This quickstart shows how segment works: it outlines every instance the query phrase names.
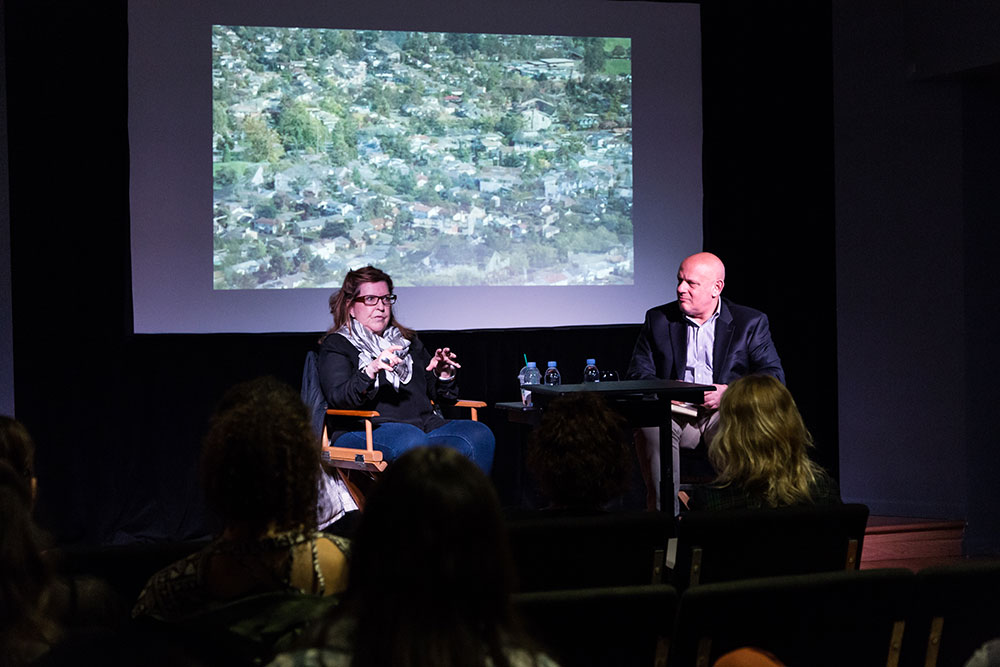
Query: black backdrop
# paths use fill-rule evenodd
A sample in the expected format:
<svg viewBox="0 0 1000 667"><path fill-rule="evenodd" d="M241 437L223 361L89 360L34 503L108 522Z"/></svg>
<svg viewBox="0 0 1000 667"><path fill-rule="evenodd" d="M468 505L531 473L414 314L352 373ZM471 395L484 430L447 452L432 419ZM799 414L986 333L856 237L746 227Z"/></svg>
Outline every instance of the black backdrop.
<svg viewBox="0 0 1000 667"><path fill-rule="evenodd" d="M129 268L126 7L124 0L92 5L46 0L8 0L6 7L7 77L16 411L38 440L39 518L62 542L105 543L203 536L207 526L196 477L199 441L214 402L231 383L268 373L298 385L303 357L316 338L313 334L133 336ZM702 5L704 114L704 247L727 261L727 297L768 312L792 390L818 443L820 462L837 473L836 328L834 282L830 4L784 0L750 3L706 0ZM538 362L556 358L571 378L591 355L603 366L624 370L639 323L618 326L421 333L428 344L448 343L461 354L463 395L492 402L517 399L515 376L526 353ZM482 417L498 434L497 484L506 500L513 498L513 462L520 433L489 408ZM648 297L651 306L671 299L673 284Z"/></svg>

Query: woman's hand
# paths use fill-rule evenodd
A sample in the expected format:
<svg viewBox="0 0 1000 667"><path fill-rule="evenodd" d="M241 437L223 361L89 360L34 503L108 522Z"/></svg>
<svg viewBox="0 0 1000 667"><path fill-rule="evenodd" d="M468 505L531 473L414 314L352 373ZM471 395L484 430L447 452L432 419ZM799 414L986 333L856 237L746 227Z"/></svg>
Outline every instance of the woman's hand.
<svg viewBox="0 0 1000 667"><path fill-rule="evenodd" d="M365 372L369 378L374 379L380 370L385 370L390 371L402 360L393 353L403 348L398 345L393 345L383 349L379 356L372 360L365 368Z"/></svg>
<svg viewBox="0 0 1000 667"><path fill-rule="evenodd" d="M457 355L451 352L450 348L437 348L434 354L425 370L434 372L437 377L442 380L448 380L454 377L458 369L462 366L456 362Z"/></svg>

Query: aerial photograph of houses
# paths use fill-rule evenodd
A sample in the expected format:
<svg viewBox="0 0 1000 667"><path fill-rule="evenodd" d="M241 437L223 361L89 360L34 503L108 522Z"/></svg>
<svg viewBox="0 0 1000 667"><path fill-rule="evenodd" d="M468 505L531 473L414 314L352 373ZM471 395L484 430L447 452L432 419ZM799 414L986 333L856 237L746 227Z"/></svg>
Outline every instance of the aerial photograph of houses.
<svg viewBox="0 0 1000 667"><path fill-rule="evenodd" d="M631 44L629 38L381 31L215 25L212 32L214 289L227 290L338 287L346 270L371 263L393 275L396 285L616 285L633 283Z"/></svg>

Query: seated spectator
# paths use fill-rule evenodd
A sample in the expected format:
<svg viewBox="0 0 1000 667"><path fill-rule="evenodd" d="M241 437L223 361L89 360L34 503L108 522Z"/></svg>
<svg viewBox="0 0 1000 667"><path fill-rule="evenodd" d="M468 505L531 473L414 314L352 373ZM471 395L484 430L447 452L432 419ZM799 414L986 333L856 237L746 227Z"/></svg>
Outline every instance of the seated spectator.
<svg viewBox="0 0 1000 667"><path fill-rule="evenodd" d="M28 664L46 653L61 636L61 630L51 609L50 601L54 579L49 567L42 554L42 542L40 534L31 517L32 493L23 469L16 469L5 460L0 460L0 665L20 666ZM5 437L0 439L4 448L8 444Z"/></svg>
<svg viewBox="0 0 1000 667"><path fill-rule="evenodd" d="M31 623L33 618L42 618L46 636L45 645L58 634L63 637L93 630L113 628L124 619L127 609L104 580L85 574L70 575L60 569L63 553L58 549L50 548L49 541L33 522L31 516L38 493L38 485L34 470L34 442L25 426L17 420L7 416L0 416L0 461L5 464L4 478L8 494L16 486L23 495L24 508L12 506L13 496L5 496L3 516L7 521L4 528L4 572L24 571L19 583L26 586L22 593L35 586L43 586L44 592L40 617L25 611L25 621ZM4 584L5 592L0 598L17 606L20 594ZM34 631L27 628L24 636L31 637ZM27 513L22 517L21 508Z"/></svg>
<svg viewBox="0 0 1000 667"><path fill-rule="evenodd" d="M281 591L321 596L337 593L346 586L346 540L316 532L317 476L319 472L319 447L304 406L295 390L272 378L262 378L235 386L224 396L211 421L202 452L202 477L208 505L220 515L224 526L221 535L204 549L161 570L148 581L132 612L133 617L147 616L175 622L218 605L261 593Z"/></svg>
<svg viewBox="0 0 1000 667"><path fill-rule="evenodd" d="M458 397L457 375L460 368L456 353L447 347L432 350L425 348L416 333L398 322L393 306L397 301L391 276L372 265L347 272L340 290L330 295L329 304L334 324L320 340L318 363L321 387L328 405L336 409L377 411L381 416L374 418L373 447L383 453L386 461L391 461L407 449L425 445L444 445L459 449L489 475L495 449L495 436L485 423L463 419L445 420L434 405L454 405ZM366 431L332 431L329 441L337 447L366 448Z"/></svg>
<svg viewBox="0 0 1000 667"><path fill-rule="evenodd" d="M781 382L771 376L751 375L732 382L721 399L719 430L709 444L708 457L718 475L713 483L692 488L689 499L682 493L681 498L690 510L705 510L774 507L809 504L840 504L839 490L835 481L819 466L808 457L812 439L790 393Z"/></svg>
<svg viewBox="0 0 1000 667"><path fill-rule="evenodd" d="M527 464L553 509L572 510L599 510L622 494L626 487L633 458L624 419L609 407L604 399L596 394L582 392L560 396L547 405L540 426L532 433L527 456Z"/></svg>
<svg viewBox="0 0 1000 667"><path fill-rule="evenodd" d="M330 667L404 665L414 667L553 666L553 661L533 650L518 629L510 603L512 568L499 502L490 481L473 462L452 448L433 446L410 449L389 466L369 496L356 537L348 592L334 619L319 633L318 647L278 656L271 665L321 665Z"/></svg>
<svg viewBox="0 0 1000 667"><path fill-rule="evenodd" d="M20 421L8 416L0 415L0 460L6 461L23 480L28 485L32 507L37 495L37 480L34 473L34 455L35 449L33 441L26 427Z"/></svg>

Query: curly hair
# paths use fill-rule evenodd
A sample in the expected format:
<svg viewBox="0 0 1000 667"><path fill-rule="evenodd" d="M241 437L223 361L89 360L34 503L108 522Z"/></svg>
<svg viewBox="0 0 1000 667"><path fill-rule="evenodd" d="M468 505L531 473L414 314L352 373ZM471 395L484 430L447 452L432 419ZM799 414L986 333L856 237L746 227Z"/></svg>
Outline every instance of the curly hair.
<svg viewBox="0 0 1000 667"><path fill-rule="evenodd" d="M329 296L329 307L334 319L333 326L324 334L323 338L337 330L350 320L350 308L359 292L361 285L368 283L386 282L389 292L393 293L393 281L388 274L375 267L369 265L362 268L348 271L340 289ZM396 320L394 311L390 309L390 318L387 326L396 326L405 338L412 340L416 334L412 330L402 325Z"/></svg>
<svg viewBox="0 0 1000 667"><path fill-rule="evenodd" d="M320 472L319 443L312 429L307 409L296 392L286 384L272 377L264 377L239 384L227 391L213 415L204 442L201 464L203 485L208 503L220 516L227 526L241 525L254 535L262 535L270 528L285 530L316 527L317 479Z"/></svg>
<svg viewBox="0 0 1000 667"><path fill-rule="evenodd" d="M589 508L599 507L623 492L626 486L632 459L625 430L625 420L611 409L600 395L581 392L562 396L553 400L546 408L540 425L532 434L527 455L527 463L543 491L555 505L562 507Z"/></svg>
<svg viewBox="0 0 1000 667"><path fill-rule="evenodd" d="M22 472L0 459L0 657L0 664L27 664L38 644L50 644L59 637L59 628L45 607L45 600L53 580L52 570L42 555L45 540L31 518L31 492Z"/></svg>
<svg viewBox="0 0 1000 667"><path fill-rule="evenodd" d="M789 391L778 379L765 375L750 375L733 382L721 396L719 429L708 447L708 457L718 474L716 483L741 486L749 493L761 496L769 506L775 507L812 501L811 489L824 471L809 458L808 450L813 446L812 438Z"/></svg>
<svg viewBox="0 0 1000 667"><path fill-rule="evenodd" d="M30 480L34 475L34 457L35 447L32 439L26 427L20 422L12 417L0 415L0 460L5 461L26 480Z"/></svg>

